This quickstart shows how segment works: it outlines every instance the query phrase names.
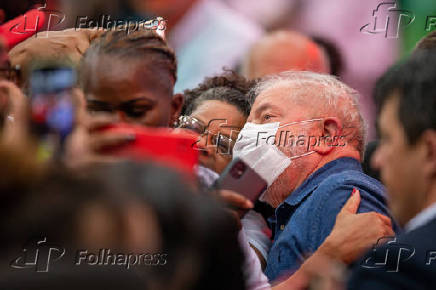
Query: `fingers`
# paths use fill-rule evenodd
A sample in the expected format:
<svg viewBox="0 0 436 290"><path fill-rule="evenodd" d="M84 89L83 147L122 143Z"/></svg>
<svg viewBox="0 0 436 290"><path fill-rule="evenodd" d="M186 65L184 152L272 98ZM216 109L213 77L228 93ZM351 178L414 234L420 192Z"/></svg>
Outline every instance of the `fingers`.
<svg viewBox="0 0 436 290"><path fill-rule="evenodd" d="M30 138L28 130L28 106L27 99L18 87L14 83L7 81L0 81L0 94L7 103L7 107L5 113L13 118L7 120L4 124L2 138L1 142L10 146L28 146Z"/></svg>
<svg viewBox="0 0 436 290"><path fill-rule="evenodd" d="M86 103L85 98L81 89L74 88L72 92L72 97L75 108L76 116L75 121L77 126L79 126L86 127L87 117L86 107Z"/></svg>
<svg viewBox="0 0 436 290"><path fill-rule="evenodd" d="M129 143L135 140L135 135L129 134L123 134L110 132L106 133L102 132L103 133L98 133L92 134L92 136L89 141L89 145L92 151L97 152L101 151L105 149L108 149L112 147L124 145Z"/></svg>
<svg viewBox="0 0 436 290"><path fill-rule="evenodd" d="M228 190L220 190L219 193L222 199L230 206L237 209L250 209L254 207L253 203L245 197L235 192Z"/></svg>
<svg viewBox="0 0 436 290"><path fill-rule="evenodd" d="M359 190L355 188L354 187L350 197L345 204L341 210L340 213L344 213L345 212L355 214L357 211L359 207L361 199Z"/></svg>
<svg viewBox="0 0 436 290"><path fill-rule="evenodd" d="M97 131L112 124L116 123L116 121L113 116L106 114L97 114L90 116L89 114L87 117L87 127L90 132Z"/></svg>
<svg viewBox="0 0 436 290"><path fill-rule="evenodd" d="M379 219L385 223L388 227L392 228L392 220L388 217L382 214L378 213L373 213L376 214Z"/></svg>
<svg viewBox="0 0 436 290"><path fill-rule="evenodd" d="M24 95L21 91L14 83L7 81L2 80L4 81L0 81L0 94L7 98L8 98L8 102L10 106L10 113L14 115L15 119L21 119L22 115L26 113L25 109L26 103L27 105L26 99Z"/></svg>
<svg viewBox="0 0 436 290"><path fill-rule="evenodd" d="M365 220L365 224L369 227L371 227L376 236L375 239L377 240L383 237L392 236L396 235L395 234L392 228L392 224L391 219L382 214L374 212L368 212L370 213L365 213L356 215L357 218L362 218Z"/></svg>

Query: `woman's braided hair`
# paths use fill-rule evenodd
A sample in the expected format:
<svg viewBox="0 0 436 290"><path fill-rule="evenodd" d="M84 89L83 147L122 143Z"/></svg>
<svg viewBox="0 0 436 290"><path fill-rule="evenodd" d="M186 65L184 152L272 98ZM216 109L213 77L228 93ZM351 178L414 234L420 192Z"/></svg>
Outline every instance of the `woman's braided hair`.
<svg viewBox="0 0 436 290"><path fill-rule="evenodd" d="M118 30L108 31L104 33L90 45L82 60L81 68L92 59L94 59L101 55L107 55L119 58L136 58L140 59L145 57L153 63L153 68L157 68L167 70L175 83L177 79L177 63L174 51L169 47L167 43L156 31L149 29L143 30L137 29L128 33L125 31Z"/></svg>

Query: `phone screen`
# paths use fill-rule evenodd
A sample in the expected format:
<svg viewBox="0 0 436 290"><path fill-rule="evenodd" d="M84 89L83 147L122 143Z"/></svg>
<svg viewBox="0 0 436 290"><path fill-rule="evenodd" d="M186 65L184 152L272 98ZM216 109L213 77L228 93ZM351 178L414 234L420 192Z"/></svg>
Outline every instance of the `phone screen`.
<svg viewBox="0 0 436 290"><path fill-rule="evenodd" d="M76 74L72 67L48 67L41 69L33 70L30 79L31 111L31 125L32 131L40 141L40 152L48 157L56 151L62 150L66 137L70 134L73 128L74 120L74 110L72 96L72 90L76 82Z"/></svg>

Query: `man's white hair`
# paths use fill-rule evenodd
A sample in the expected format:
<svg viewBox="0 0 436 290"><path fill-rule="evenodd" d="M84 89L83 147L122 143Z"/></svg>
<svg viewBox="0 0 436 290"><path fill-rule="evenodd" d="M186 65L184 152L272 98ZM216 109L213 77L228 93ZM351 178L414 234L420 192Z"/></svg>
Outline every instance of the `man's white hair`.
<svg viewBox="0 0 436 290"><path fill-rule="evenodd" d="M289 88L289 95L293 104L298 104L307 105L312 114L312 118L323 117L337 117L342 123L343 127L347 132L349 128L351 133L346 136L347 143L354 143L362 159L365 145L366 135L366 124L360 112L359 103L359 93L343 83L333 76L306 71L289 71L267 77L259 81L250 94L253 103L256 96L268 90L276 88Z"/></svg>

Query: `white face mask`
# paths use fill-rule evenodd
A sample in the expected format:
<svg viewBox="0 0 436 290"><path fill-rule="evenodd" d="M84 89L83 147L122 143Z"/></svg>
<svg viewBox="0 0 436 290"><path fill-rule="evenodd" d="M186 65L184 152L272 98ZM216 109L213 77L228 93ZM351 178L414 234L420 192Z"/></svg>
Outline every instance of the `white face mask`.
<svg viewBox="0 0 436 290"><path fill-rule="evenodd" d="M276 136L277 129L296 124L300 124L323 120L322 118L289 123L281 126L279 122L262 124L258 124L247 122L239 134L238 139L233 148L233 158L239 157L241 159L265 180L269 187L285 169L289 167L293 159L294 159L314 153L315 151L307 152L303 154L290 157L286 156L283 152L278 149L276 145L270 144L265 140L259 138L260 134L263 136ZM263 200L264 194L258 199Z"/></svg>

